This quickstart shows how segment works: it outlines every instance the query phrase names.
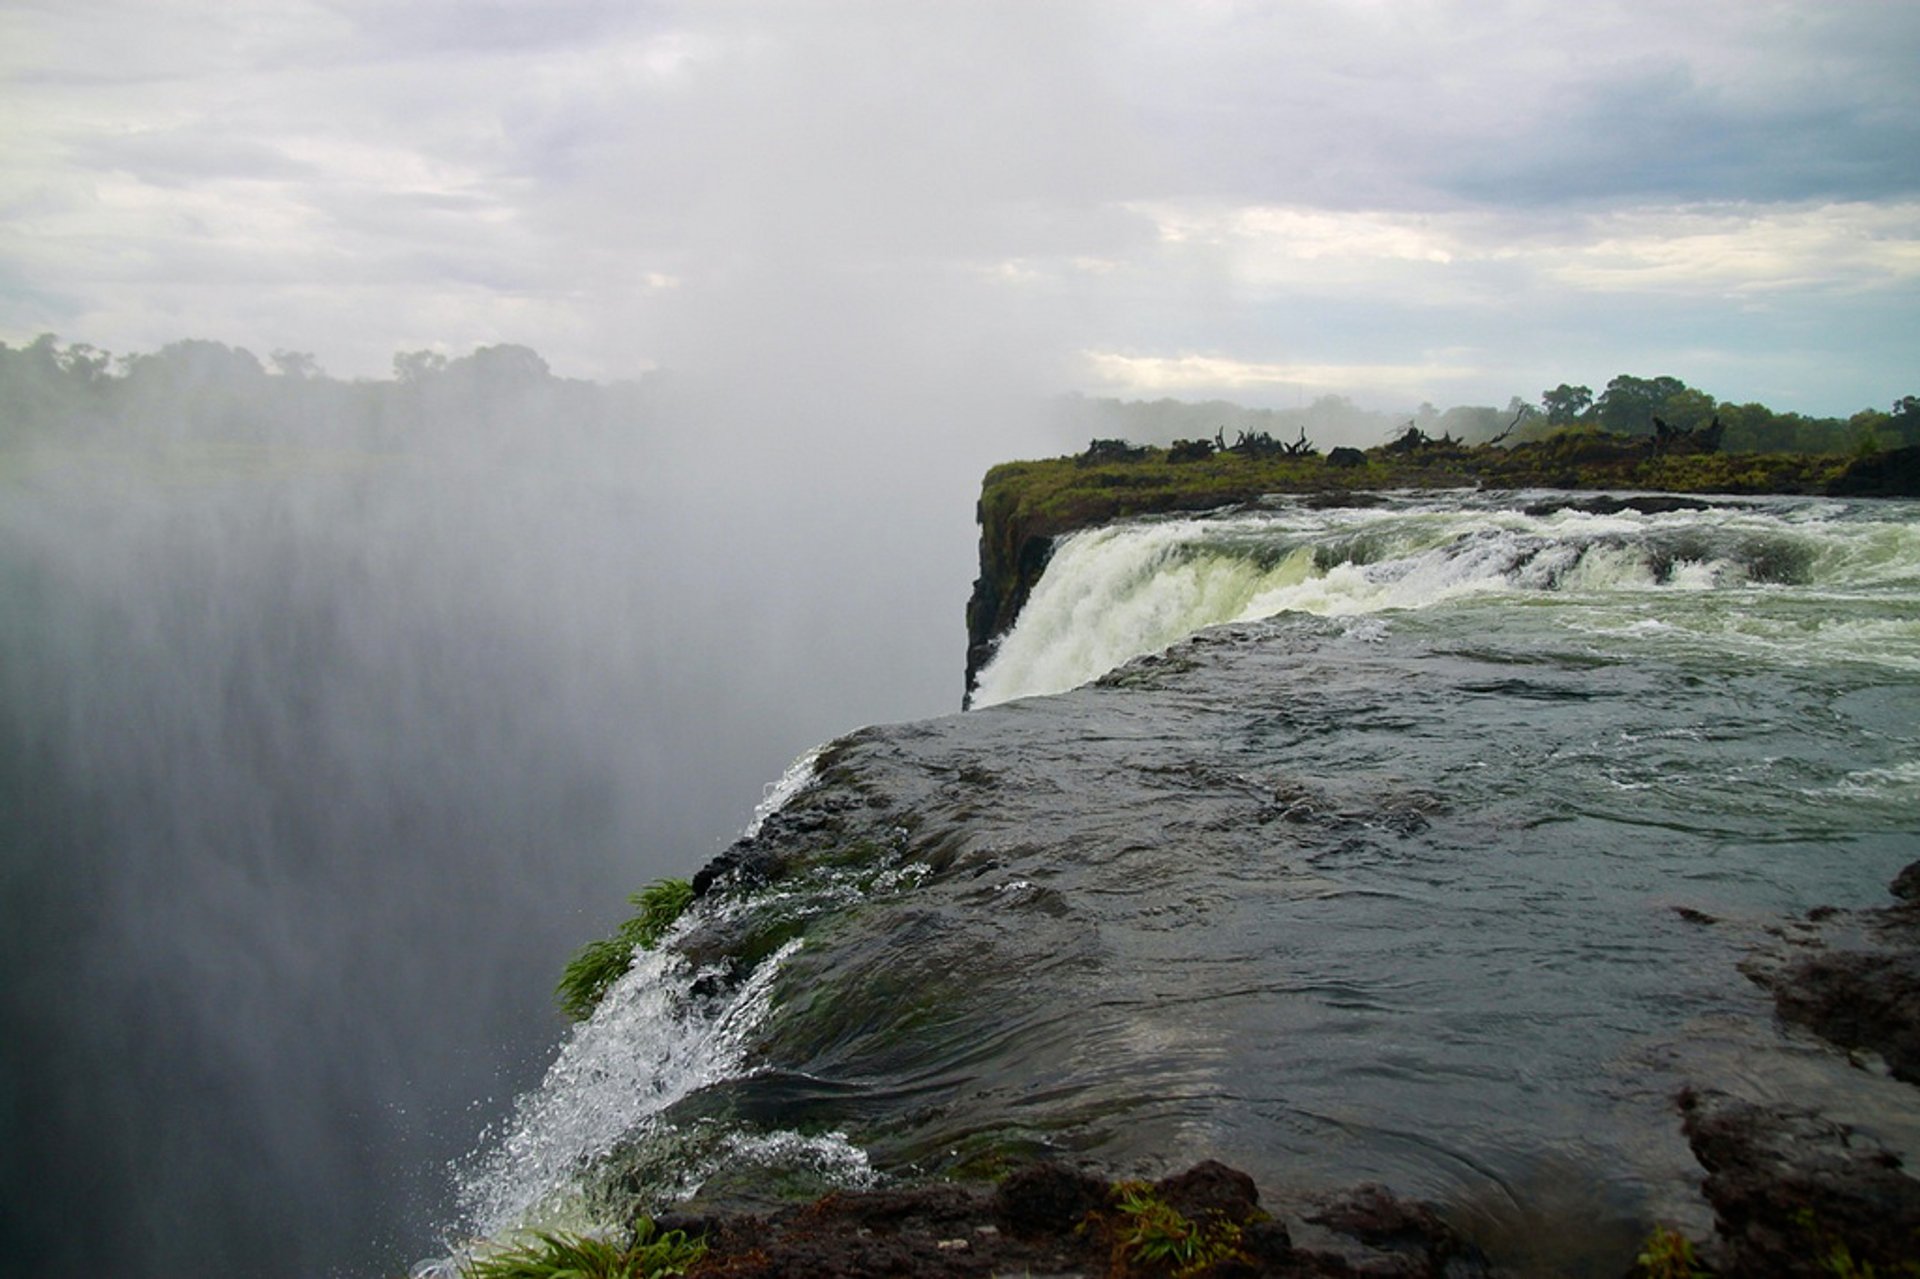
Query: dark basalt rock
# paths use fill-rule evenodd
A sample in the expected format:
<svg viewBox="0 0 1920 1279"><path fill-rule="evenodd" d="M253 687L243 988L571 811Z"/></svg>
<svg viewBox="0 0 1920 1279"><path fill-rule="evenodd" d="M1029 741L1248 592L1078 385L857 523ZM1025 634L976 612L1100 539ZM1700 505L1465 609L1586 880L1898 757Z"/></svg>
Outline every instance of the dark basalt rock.
<svg viewBox="0 0 1920 1279"><path fill-rule="evenodd" d="M1900 1170L1899 1160L1840 1125L1806 1112L1688 1093L1680 1096L1684 1134L1707 1175L1702 1191L1716 1213L1720 1273L1760 1279L1830 1279L1835 1274L1906 1273L1900 1268L1920 1257L1920 1184Z"/></svg>
<svg viewBox="0 0 1920 1279"><path fill-rule="evenodd" d="M1369 509L1384 506L1388 500L1384 494L1354 490L1333 490L1308 495L1302 499L1304 505L1311 510L1346 509Z"/></svg>
<svg viewBox="0 0 1920 1279"><path fill-rule="evenodd" d="M834 1193L811 1203L763 1214L746 1212L662 1217L660 1225L704 1236L710 1252L688 1273L776 1279L877 1279L881 1276L1101 1275L1170 1276L1174 1268L1115 1248L1129 1218L1119 1207L1125 1189L1082 1170L1051 1162L1018 1169L993 1189L947 1183L897 1189ZM1257 1190L1246 1174L1209 1160L1152 1185L1152 1194L1196 1223L1229 1222L1238 1228L1238 1255L1186 1273L1194 1279L1315 1279L1322 1276L1391 1275L1430 1279L1482 1273L1458 1264L1468 1253L1430 1210L1397 1199L1379 1187L1364 1187L1329 1206L1327 1228L1343 1242L1337 1253L1293 1249L1286 1225L1259 1211Z"/></svg>
<svg viewBox="0 0 1920 1279"><path fill-rule="evenodd" d="M1903 1170L1899 1157L1845 1125L1785 1103L1760 1104L1690 1087L1678 1097L1685 1136L1707 1177L1701 1190L1715 1213L1718 1273L1764 1279L1907 1273L1920 1256L1920 1182ZM1817 948L1807 957L1782 962L1761 955L1742 967L1772 993L1778 1015L1849 1051L1864 1049L1881 1054L1895 1078L1920 1084L1920 874L1920 861L1903 868L1891 885L1898 904L1883 909L1847 910L1817 906L1793 932L1779 931L1795 945ZM1847 949L1828 948L1829 934L1854 938Z"/></svg>
<svg viewBox="0 0 1920 1279"><path fill-rule="evenodd" d="M1895 1078L1920 1085L1920 954L1906 953L1843 952L1815 955L1792 966L1777 978L1772 991L1779 1014L1843 1048L1871 1050L1880 1054Z"/></svg>
<svg viewBox="0 0 1920 1279"><path fill-rule="evenodd" d="M1251 1176L1213 1160L1207 1160L1180 1174L1166 1178L1154 1184L1154 1193L1193 1220L1213 1215L1240 1224L1248 1222L1258 1210L1259 1195Z"/></svg>
<svg viewBox="0 0 1920 1279"><path fill-rule="evenodd" d="M1697 498L1665 494L1643 494L1624 497L1605 495L1588 498L1570 498L1532 504L1525 508L1526 515L1538 518L1567 510L1590 514L1610 515L1630 511L1641 514L1662 514L1685 511L1700 511L1723 507L1745 507L1746 503L1711 502Z"/></svg>
<svg viewBox="0 0 1920 1279"><path fill-rule="evenodd" d="M1466 1276L1485 1272L1485 1258L1426 1205L1398 1198L1382 1186L1366 1183L1330 1201L1306 1219L1353 1238L1397 1258L1409 1267L1404 1273Z"/></svg>
<svg viewBox="0 0 1920 1279"><path fill-rule="evenodd" d="M758 885L777 879L784 868L784 859L768 844L755 839L740 839L710 860L691 880L692 893L696 899L704 897L720 879L732 877L746 884Z"/></svg>
<svg viewBox="0 0 1920 1279"><path fill-rule="evenodd" d="M996 550L997 540L1009 531L989 526L982 518L981 575L974 583L967 607L968 642L963 707L969 703L979 673L991 659L996 642L1011 627L1049 561L1055 545L1051 535L1015 535L1017 550L1009 557Z"/></svg>
<svg viewBox="0 0 1920 1279"><path fill-rule="evenodd" d="M1884 909L1855 912L1811 911L1808 918L1816 922L1842 915L1856 917L1881 944L1872 948L1823 949L1776 970L1757 970L1751 975L1770 990L1781 1019L1803 1026L1844 1050L1864 1049L1880 1054L1895 1078L1920 1085L1920 901L1920 861L1903 868L1889 889L1900 903Z"/></svg>
<svg viewBox="0 0 1920 1279"><path fill-rule="evenodd" d="M1105 1204L1108 1193L1107 1183L1090 1174L1056 1163L1033 1164L1009 1175L995 1191L993 1202L995 1217L1002 1226L1018 1236L1029 1237L1070 1232L1089 1214Z"/></svg>

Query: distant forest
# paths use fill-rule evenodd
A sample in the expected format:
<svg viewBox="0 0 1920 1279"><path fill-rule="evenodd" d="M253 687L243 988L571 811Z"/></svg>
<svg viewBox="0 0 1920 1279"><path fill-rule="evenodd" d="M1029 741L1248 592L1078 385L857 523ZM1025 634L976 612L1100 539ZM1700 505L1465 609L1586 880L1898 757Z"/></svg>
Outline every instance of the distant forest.
<svg viewBox="0 0 1920 1279"><path fill-rule="evenodd" d="M1845 454L1920 444L1920 396L1903 396L1887 411L1864 409L1844 419L1776 412L1761 404L1720 401L1670 375L1651 378L1620 375L1597 396L1589 387L1564 384L1542 393L1537 402L1512 397L1505 407L1463 406L1441 409L1427 402L1410 414L1366 410L1342 396L1326 395L1296 409L1252 409L1226 402L1136 401L1068 397L1060 410L1073 438L1111 437L1152 444L1263 432L1277 439L1293 439L1303 431L1317 446L1371 447L1403 434L1410 424L1436 439L1447 436L1466 444L1534 441L1565 430L1598 430L1627 435L1653 435L1656 418L1679 431L1708 426L1717 416L1724 428L1722 451Z"/></svg>
<svg viewBox="0 0 1920 1279"><path fill-rule="evenodd" d="M79 440L136 427L143 441L159 446L177 440L382 450L403 448L424 430L508 431L529 422L605 427L634 420L641 396L637 383L602 386L553 376L545 360L524 345L489 346L454 360L429 351L396 354L391 380L339 380L324 374L309 354L276 350L265 365L249 351L206 340L179 341L150 354L119 356L79 343L63 346L50 335L20 348L0 344L0 446L28 440Z"/></svg>
<svg viewBox="0 0 1920 1279"><path fill-rule="evenodd" d="M475 425L524 414L530 402L581 423L626 418L641 388L634 382L607 387L553 376L544 358L523 345L486 346L458 359L423 350L395 354L392 380L339 380L324 374L310 354L275 350L264 363L247 350L205 340L178 341L153 353L120 356L44 334L22 348L0 343L0 445L27 433L68 432L118 423L137 406L141 421L163 431L169 419L232 439L330 434L336 443L398 444L423 398L441 410L467 408ZM1724 428L1722 451L1844 454L1920 444L1920 396L1903 396L1885 411L1867 408L1841 419L1777 412L1761 404L1720 401L1672 376L1645 378L1622 374L1600 390L1562 383L1531 401L1512 396L1505 407L1421 405L1410 414L1363 409L1344 396L1327 395L1295 409L1253 409L1227 402L1131 401L1070 395L1057 400L1051 428L1066 448L1093 437L1115 437L1145 443L1262 432L1283 440L1305 433L1318 447L1370 447L1402 434L1411 423L1430 437L1473 443L1532 440L1570 429L1650 436L1657 419L1680 431L1703 427L1718 418Z"/></svg>

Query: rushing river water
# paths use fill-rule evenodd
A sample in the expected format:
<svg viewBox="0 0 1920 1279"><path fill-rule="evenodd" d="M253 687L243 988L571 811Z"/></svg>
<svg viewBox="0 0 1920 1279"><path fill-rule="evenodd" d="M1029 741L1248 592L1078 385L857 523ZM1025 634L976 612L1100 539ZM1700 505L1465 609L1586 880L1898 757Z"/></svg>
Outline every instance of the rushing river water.
<svg viewBox="0 0 1920 1279"><path fill-rule="evenodd" d="M564 1048L547 1081L460 1169L468 1230L486 1232L667 1202L993 1166L1044 1151L1146 1173L1212 1155L1245 1168L1269 1188L1377 1181L1436 1202L1498 1249L1518 1235L1558 1235L1569 1272L1613 1273L1648 1219L1686 1217L1694 1177L1669 1099L1689 1079L1820 1090L1907 1142L1913 1116L1875 1091L1885 1082L1780 1033L1738 966L1780 915L1825 902L1871 904L1920 843L1920 506L1766 498L1661 512L1580 510L1551 495L1450 495L1124 524L1065 539L963 716L857 732L796 768L766 821L660 951L645 955Z"/></svg>

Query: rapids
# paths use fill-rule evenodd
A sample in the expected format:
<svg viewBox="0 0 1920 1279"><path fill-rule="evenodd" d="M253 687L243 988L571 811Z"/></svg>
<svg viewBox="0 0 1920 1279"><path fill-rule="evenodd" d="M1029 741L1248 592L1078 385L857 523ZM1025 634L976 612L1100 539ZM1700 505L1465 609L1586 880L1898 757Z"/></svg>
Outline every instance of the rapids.
<svg viewBox="0 0 1920 1279"><path fill-rule="evenodd" d="M1694 1077L1760 1095L1810 1097L1901 1151L1920 1152L1920 1111L1898 1086L1774 1025L1766 999L1737 969L1785 912L1875 901L1920 835L1920 509L1911 503L1749 499L1692 511L1593 513L1546 495L1424 494L1327 511L1294 501L1230 518L1137 521L1068 538L981 682L984 710L850 734L801 764L658 955L644 957L504 1128L459 1169L467 1232L603 1219L696 1195L721 1202L880 1177L986 1172L1043 1151L1146 1174L1217 1156L1271 1186L1307 1188L1373 1180L1433 1201L1508 1265L1567 1273L1619 1274L1650 1221L1704 1222L1670 1097Z"/></svg>
<svg viewBox="0 0 1920 1279"><path fill-rule="evenodd" d="M1794 498L1726 499L1716 507L1641 514L1629 508L1597 514L1541 494L1463 494L1390 494L1373 505L1324 509L1296 500L1277 500L1269 511L1223 517L1140 520L1087 530L1065 537L1012 631L1001 640L974 693L974 706L1071 688L1212 625L1288 613L1339 616L1435 607L1467 596L1557 594L1571 625L1593 620L1596 606L1645 607L1660 600L1656 624L1678 627L1708 641L1765 644L1769 627L1786 626L1788 648L1801 641L1798 619L1778 615L1797 606L1834 611L1818 640L1826 656L1912 664L1917 652L1911 617L1866 618L1855 609L1881 591L1911 591L1920 554L1920 533L1899 507ZM1754 589L1796 587L1791 606L1780 590L1760 609Z"/></svg>

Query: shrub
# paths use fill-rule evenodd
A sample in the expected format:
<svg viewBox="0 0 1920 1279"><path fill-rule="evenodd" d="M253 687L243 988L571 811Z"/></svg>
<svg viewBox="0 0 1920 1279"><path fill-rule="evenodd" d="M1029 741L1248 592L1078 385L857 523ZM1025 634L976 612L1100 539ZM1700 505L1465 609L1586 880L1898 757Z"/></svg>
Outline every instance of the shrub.
<svg viewBox="0 0 1920 1279"><path fill-rule="evenodd" d="M1205 1223L1197 1223L1154 1194L1151 1188L1139 1182L1123 1182L1115 1188L1118 1219L1108 1222L1113 1241L1113 1272L1122 1275L1134 1273L1136 1267L1167 1270L1176 1275L1193 1274L1228 1259L1243 1259L1241 1226L1232 1221L1211 1215Z"/></svg>
<svg viewBox="0 0 1920 1279"><path fill-rule="evenodd" d="M1657 1226L1648 1237L1636 1259L1636 1268L1632 1273L1640 1279L1691 1279L1710 1274L1697 1260L1691 1241L1677 1231L1665 1226Z"/></svg>
<svg viewBox="0 0 1920 1279"><path fill-rule="evenodd" d="M706 1243L677 1230L658 1234L651 1219L639 1218L630 1243L624 1247L589 1236L537 1233L536 1242L498 1252L466 1264L461 1270L466 1279L644 1279L680 1275L706 1254Z"/></svg>
<svg viewBox="0 0 1920 1279"><path fill-rule="evenodd" d="M612 937L587 944L568 964L555 991L565 1014L577 1020L589 1017L611 985L631 967L635 949L652 949L694 898L689 882L676 879L661 879L628 899L639 909L637 914L623 923Z"/></svg>

